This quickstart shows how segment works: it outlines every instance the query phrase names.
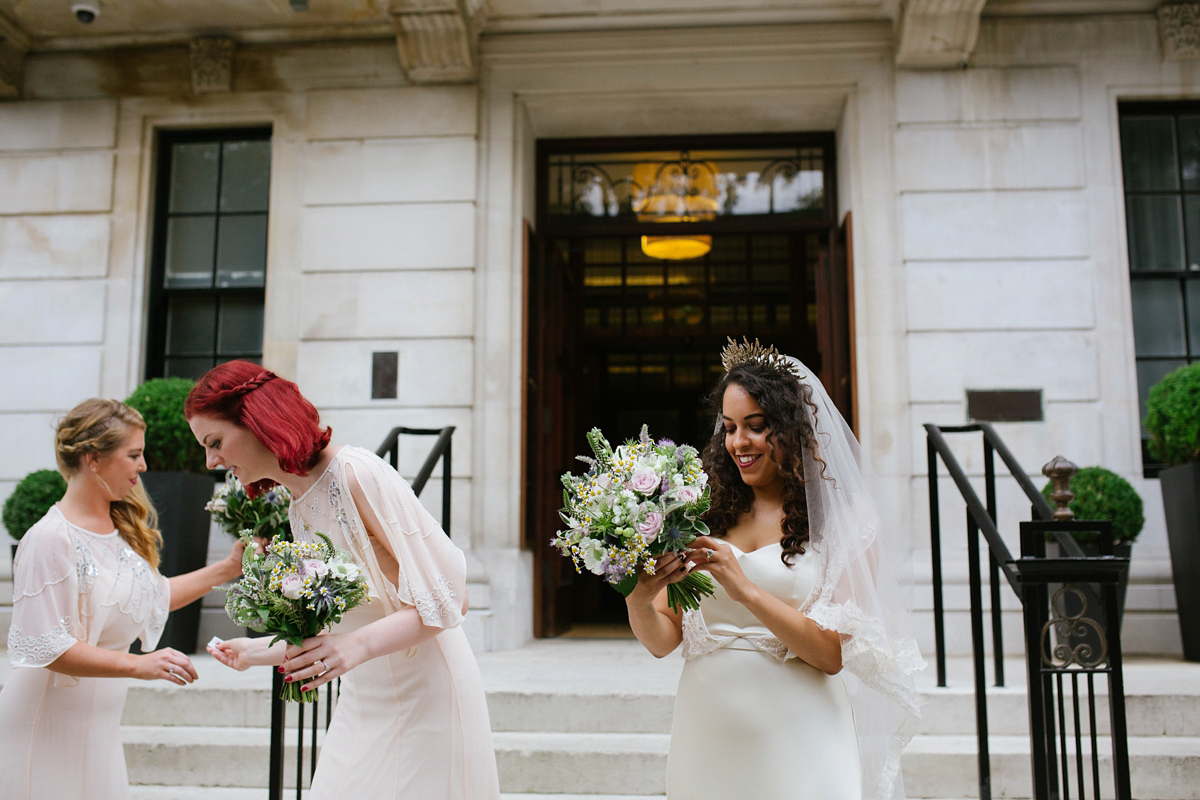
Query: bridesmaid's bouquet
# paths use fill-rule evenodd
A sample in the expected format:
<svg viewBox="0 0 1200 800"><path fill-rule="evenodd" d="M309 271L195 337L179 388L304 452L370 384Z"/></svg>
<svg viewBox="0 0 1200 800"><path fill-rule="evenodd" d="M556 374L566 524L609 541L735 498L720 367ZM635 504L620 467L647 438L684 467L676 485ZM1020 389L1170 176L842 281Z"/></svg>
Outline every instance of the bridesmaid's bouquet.
<svg viewBox="0 0 1200 800"><path fill-rule="evenodd" d="M639 437L613 449L597 427L586 435L595 457L579 456L590 467L584 475L563 474L564 507L559 514L567 529L558 531L552 543L573 560L578 571L584 569L601 576L625 596L635 588L640 571L653 574L655 558L663 553L681 551L697 537L710 531L700 518L710 505L710 492L697 449L664 439L654 443L644 425ZM701 598L714 593L710 576L693 572L681 581L668 585L668 603L674 611L697 609Z"/></svg>
<svg viewBox="0 0 1200 800"><path fill-rule="evenodd" d="M227 614L236 623L256 631L273 635L270 645L283 640L295 646L340 621L345 612L367 600L367 583L362 571L349 554L336 548L327 536L317 532L318 542L295 542L286 540L282 534L275 535L264 555L255 552L251 530L241 531L241 538L247 545L243 558L243 577L229 588L226 605ZM311 702L317 699L317 690L302 692L299 683L287 683L280 698L288 701Z"/></svg>
<svg viewBox="0 0 1200 800"><path fill-rule="evenodd" d="M224 483L218 485L212 498L205 506L216 523L231 535L240 536L241 531L249 529L254 537L270 538L281 532L291 531L287 512L292 498L289 490L282 486L277 486L252 498L247 493L242 483L229 470Z"/></svg>

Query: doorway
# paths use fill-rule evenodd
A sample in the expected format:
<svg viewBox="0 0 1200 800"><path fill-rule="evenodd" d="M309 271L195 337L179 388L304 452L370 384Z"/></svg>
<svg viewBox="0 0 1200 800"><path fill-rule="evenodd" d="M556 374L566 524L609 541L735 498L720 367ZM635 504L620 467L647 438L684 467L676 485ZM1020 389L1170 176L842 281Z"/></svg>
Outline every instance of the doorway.
<svg viewBox="0 0 1200 800"><path fill-rule="evenodd" d="M836 228L832 134L671 139L541 141L538 148L539 208L536 230L528 235L524 541L535 555L535 634L542 637L594 631L620 632L626 623L623 597L594 575L576 573L573 564L549 544L559 526L560 474L584 467L574 457L587 453L586 432L598 426L615 446L648 425L652 434L703 448L714 426L704 400L722 374L719 355L727 337L757 338L799 358L816 370L851 420L847 263L843 232ZM684 257L661 257L654 244L685 247Z"/></svg>

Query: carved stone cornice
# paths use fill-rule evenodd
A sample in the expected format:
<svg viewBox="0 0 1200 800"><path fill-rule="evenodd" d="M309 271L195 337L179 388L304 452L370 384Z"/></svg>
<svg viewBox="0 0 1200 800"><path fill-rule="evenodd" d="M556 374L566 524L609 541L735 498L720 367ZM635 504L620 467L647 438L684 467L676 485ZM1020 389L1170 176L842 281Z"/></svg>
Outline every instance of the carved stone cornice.
<svg viewBox="0 0 1200 800"><path fill-rule="evenodd" d="M203 37L190 40L192 90L197 94L213 92L227 92L231 90L233 59L236 42L230 37Z"/></svg>
<svg viewBox="0 0 1200 800"><path fill-rule="evenodd" d="M915 69L936 69L961 67L967 63L977 42L981 12L987 0L904 0L897 29L896 61L897 67Z"/></svg>
<svg viewBox="0 0 1200 800"><path fill-rule="evenodd" d="M400 60L410 80L417 84L467 82L475 80L477 73L477 49L479 34L486 19L486 0L393 0L389 10L395 26Z"/></svg>
<svg viewBox="0 0 1200 800"><path fill-rule="evenodd" d="M1162 4L1157 10L1158 25L1164 58L1170 60L1188 60L1200 58L1200 2L1171 2Z"/></svg>
<svg viewBox="0 0 1200 800"><path fill-rule="evenodd" d="M30 37L13 21L0 11L0 98L15 98L20 96L22 83L24 58L31 45Z"/></svg>

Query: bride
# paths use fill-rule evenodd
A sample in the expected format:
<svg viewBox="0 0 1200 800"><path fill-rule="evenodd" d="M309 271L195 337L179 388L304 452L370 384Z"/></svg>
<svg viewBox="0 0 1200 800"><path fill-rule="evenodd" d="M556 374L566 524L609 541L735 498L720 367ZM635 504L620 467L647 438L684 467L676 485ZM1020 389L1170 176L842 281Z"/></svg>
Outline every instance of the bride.
<svg viewBox="0 0 1200 800"><path fill-rule="evenodd" d="M910 675L924 665L907 631L907 607L894 574L907 563L889 552L901 544L899 531L876 511L869 468L861 463L857 442L820 383L799 362L758 344L731 342L722 355L726 372L711 396L717 427L702 455L713 495L705 520L713 534L697 538L685 554L660 556L654 575L643 574L626 600L631 627L639 640L656 656L666 656L682 643L685 663L678 687L668 761L668 800L743 800L788 800L799 797L844 800L903 798L899 751L916 730L918 712ZM667 605L665 588L695 569L708 571L718 586L697 610L675 615Z"/></svg>
<svg viewBox="0 0 1200 800"><path fill-rule="evenodd" d="M314 800L499 800L498 779L481 677L461 624L467 609L465 557L417 500L408 484L373 452L352 446L330 446L330 429L320 427L318 413L293 384L254 364L236 361L219 365L200 378L184 406L193 432L205 449L209 468L229 468L253 494L279 483L291 490L290 522L295 538L312 540L319 531L356 558L368 577L370 602L349 610L332 632L308 638L300 647L266 646L267 638L236 638L209 648L217 659L236 669L269 664L308 690L342 677L338 703L323 745L309 795Z"/></svg>

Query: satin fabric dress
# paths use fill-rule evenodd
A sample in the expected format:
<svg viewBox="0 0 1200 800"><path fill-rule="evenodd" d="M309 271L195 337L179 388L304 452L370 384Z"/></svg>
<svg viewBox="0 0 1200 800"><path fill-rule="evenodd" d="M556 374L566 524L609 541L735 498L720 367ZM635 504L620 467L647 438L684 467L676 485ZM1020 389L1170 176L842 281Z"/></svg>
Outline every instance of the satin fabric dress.
<svg viewBox="0 0 1200 800"><path fill-rule="evenodd" d="M794 656L747 608L732 599L716 581L715 595L702 599L699 610L685 613L683 651L685 663L678 686L669 751L667 800L858 800L862 798L857 738L847 688L841 676L830 676ZM791 569L781 561L781 545L773 544L745 554L730 544L748 580L798 610L812 593L818 556L810 551L795 557Z"/></svg>
<svg viewBox="0 0 1200 800"><path fill-rule="evenodd" d="M334 632L353 631L403 607L415 607L426 624L444 629L413 648L364 662L342 677L338 703L321 749L308 799L324 800L499 800L498 778L484 691L478 667L462 627L461 597L466 585L465 559L395 470L368 450L343 446L314 485L291 503L290 518L295 538L312 540L316 531L329 536L335 545L350 552L365 569L372 601L346 613ZM354 473L399 565L393 568L370 539L347 486L347 471Z"/></svg>
<svg viewBox="0 0 1200 800"><path fill-rule="evenodd" d="M79 641L109 650L126 652L137 637L146 651L154 649L167 619L170 584L115 532L99 535L70 524L55 506L22 537L15 562L13 619L8 638L8 655L14 667L0 694L0 798L7 800L122 800L130 795L119 725L128 686L126 678L77 678L56 673L46 667Z"/></svg>

